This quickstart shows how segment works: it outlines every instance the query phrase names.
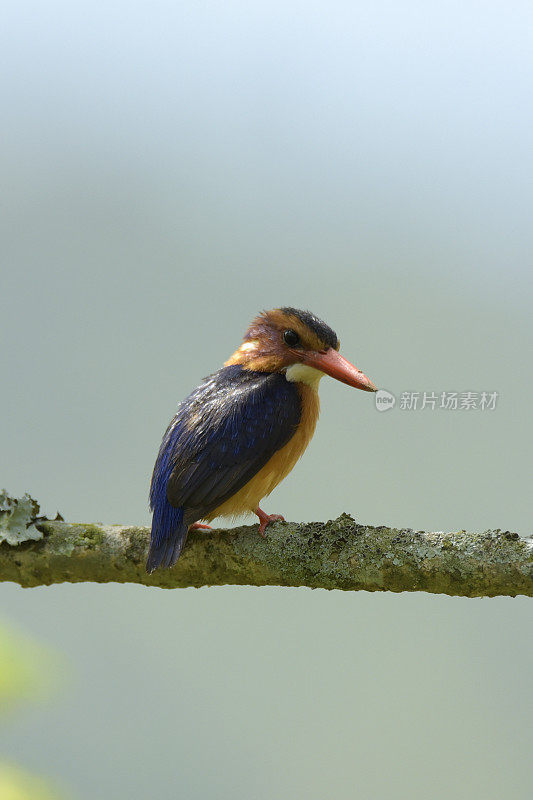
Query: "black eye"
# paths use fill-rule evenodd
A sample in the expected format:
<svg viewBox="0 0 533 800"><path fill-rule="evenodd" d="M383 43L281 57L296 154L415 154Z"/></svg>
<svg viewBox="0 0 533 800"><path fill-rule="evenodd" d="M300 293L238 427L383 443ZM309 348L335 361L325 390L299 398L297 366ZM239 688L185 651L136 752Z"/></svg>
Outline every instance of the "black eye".
<svg viewBox="0 0 533 800"><path fill-rule="evenodd" d="M300 342L300 338L298 334L293 330L289 329L284 332L283 337L284 341L288 346L293 347L297 346Z"/></svg>

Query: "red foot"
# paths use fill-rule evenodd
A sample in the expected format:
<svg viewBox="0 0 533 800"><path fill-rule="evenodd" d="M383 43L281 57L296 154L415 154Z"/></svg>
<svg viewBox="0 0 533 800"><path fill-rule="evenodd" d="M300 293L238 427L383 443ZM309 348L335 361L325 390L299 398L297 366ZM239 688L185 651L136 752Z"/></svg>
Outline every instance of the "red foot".
<svg viewBox="0 0 533 800"><path fill-rule="evenodd" d="M212 530L212 526L198 522L194 522L194 523L190 525L189 529L198 530Z"/></svg>
<svg viewBox="0 0 533 800"><path fill-rule="evenodd" d="M277 514L273 514L269 515L258 507L255 512L259 519L259 534L264 537L266 536L265 529L271 522L276 521L285 521L284 516Z"/></svg>

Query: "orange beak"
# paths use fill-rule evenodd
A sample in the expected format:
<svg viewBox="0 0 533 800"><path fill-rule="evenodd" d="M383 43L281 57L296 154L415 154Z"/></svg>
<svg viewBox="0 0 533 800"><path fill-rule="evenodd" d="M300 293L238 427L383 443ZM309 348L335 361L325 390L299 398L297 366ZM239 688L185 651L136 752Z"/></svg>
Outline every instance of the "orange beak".
<svg viewBox="0 0 533 800"><path fill-rule="evenodd" d="M303 363L323 372L328 375L348 385L365 391L376 392L377 388L368 377L332 348L322 352L309 351L304 354Z"/></svg>

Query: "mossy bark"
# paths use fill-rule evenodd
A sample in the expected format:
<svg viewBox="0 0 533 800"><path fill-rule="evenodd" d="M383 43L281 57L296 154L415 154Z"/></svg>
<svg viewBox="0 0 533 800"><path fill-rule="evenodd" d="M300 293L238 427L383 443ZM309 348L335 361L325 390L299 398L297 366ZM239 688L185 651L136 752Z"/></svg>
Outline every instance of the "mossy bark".
<svg viewBox="0 0 533 800"><path fill-rule="evenodd" d="M144 569L150 530L142 527L108 526L50 521L36 522L44 538L11 545L4 541L0 545L0 580L16 582L26 587L66 582L129 582L165 588L198 587L206 585L301 586L330 589L380 591L422 591L470 597L524 594L533 597L533 541L509 532L491 530L478 534L465 532L437 533L359 525L346 513L336 520L323 523L275 523L269 526L266 538L259 537L256 525L223 530L191 532L182 556L175 567L148 575Z"/></svg>

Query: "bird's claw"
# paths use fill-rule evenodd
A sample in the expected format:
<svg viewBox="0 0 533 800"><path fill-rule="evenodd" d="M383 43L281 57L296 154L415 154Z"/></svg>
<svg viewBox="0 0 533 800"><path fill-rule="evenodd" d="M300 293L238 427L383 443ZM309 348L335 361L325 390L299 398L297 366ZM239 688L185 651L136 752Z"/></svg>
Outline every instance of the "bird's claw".
<svg viewBox="0 0 533 800"><path fill-rule="evenodd" d="M259 518L259 533L262 537L266 537L266 528L271 522L278 521L285 521L285 519L282 515L278 514L270 514L270 515L258 508L255 512Z"/></svg>

